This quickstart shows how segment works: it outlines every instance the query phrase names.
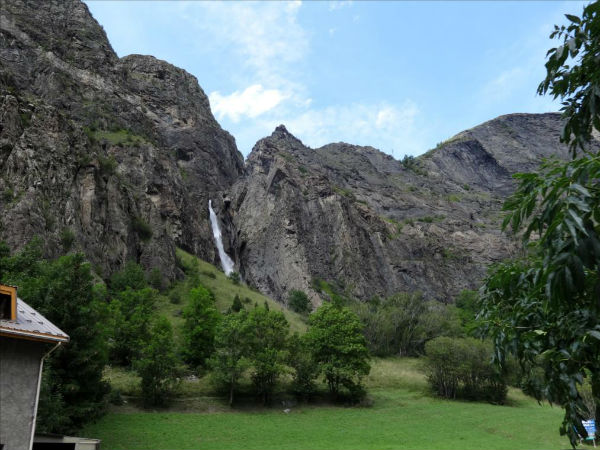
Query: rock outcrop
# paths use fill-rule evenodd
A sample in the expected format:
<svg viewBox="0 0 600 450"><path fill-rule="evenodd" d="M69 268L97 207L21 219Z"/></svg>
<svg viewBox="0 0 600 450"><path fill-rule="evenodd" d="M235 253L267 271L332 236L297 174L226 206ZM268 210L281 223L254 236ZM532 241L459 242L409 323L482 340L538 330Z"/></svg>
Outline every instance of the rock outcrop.
<svg viewBox="0 0 600 450"><path fill-rule="evenodd" d="M150 56L134 55L118 58L112 49L101 26L92 18L85 4L77 0L50 0L41 7L38 0L6 0L0 12L0 206L3 211L0 235L12 248L20 248L35 235L43 237L48 255L57 254L71 247L84 251L99 272L110 273L128 260L140 261L146 268L159 268L169 279L176 275L175 246L180 246L211 262L218 262L211 235L207 208L208 198L220 198L243 171L243 158L237 150L233 137L221 128L212 115L207 97L194 77L183 70Z"/></svg>
<svg viewBox="0 0 600 450"><path fill-rule="evenodd" d="M422 290L428 297L450 302L462 289L476 288L490 264L515 254L519 249L512 239L499 231L502 201L515 187L512 176L515 172L535 170L544 157L566 158L569 150L558 142L561 123L559 114L517 114L501 117L459 134L421 157L400 162L374 148L338 143L315 149L309 149L280 125L271 136L258 142L249 156L245 176L233 187L230 214L236 234L231 246L236 251L244 279L282 301L291 289L310 291L315 302L320 302L318 293L312 290L313 279L326 280L362 299L404 291Z"/></svg>
<svg viewBox="0 0 600 450"><path fill-rule="evenodd" d="M210 228L207 204L210 198L221 219L226 249L235 260L244 280L282 301L292 288L308 291L316 304L322 299L312 288L314 279L322 279L362 299L404 291L421 290L429 297L448 302L462 289L476 287L490 264L515 254L519 247L499 230L501 203L514 188L514 172L536 170L543 157L568 157L567 149L559 143L561 121L557 114L503 116L461 133L419 158L399 161L372 148L338 143L311 150L281 126L256 144L245 164L233 138L214 120L207 97L191 74L150 56L130 55L120 59L112 49L103 30L80 0L47 0L41 8L38 0L3 0L0 12L0 170L0 238L17 250L37 234L43 238L46 253L52 257L70 249L84 251L99 275L107 276L129 259L141 262L147 269L158 268L168 279L176 276L175 246L179 246L211 262L219 264Z"/></svg>

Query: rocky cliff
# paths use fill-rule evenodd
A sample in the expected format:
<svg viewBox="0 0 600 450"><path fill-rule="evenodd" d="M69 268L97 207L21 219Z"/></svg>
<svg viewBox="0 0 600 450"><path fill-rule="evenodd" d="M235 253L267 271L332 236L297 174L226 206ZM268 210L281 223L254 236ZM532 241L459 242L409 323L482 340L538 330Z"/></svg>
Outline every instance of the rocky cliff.
<svg viewBox="0 0 600 450"><path fill-rule="evenodd" d="M150 56L134 55L118 58L112 49L101 26L92 18L85 4L77 0L50 0L41 5L37 0L4 0L0 12L0 205L2 211L0 237L17 249L36 235L43 237L46 252L51 256L72 247L84 251L100 272L109 273L131 258L148 268L157 267L171 279L175 274L175 245L180 246L213 263L216 259L207 212L208 199L221 196L243 171L243 158L237 150L233 137L221 129L211 113L207 97L193 76L178 68Z"/></svg>
<svg viewBox="0 0 600 450"><path fill-rule="evenodd" d="M429 297L448 302L463 289L476 288L490 264L515 254L518 248L510 238L499 231L502 201L514 188L514 172L536 170L543 157L568 157L567 148L559 144L560 118L558 114L515 114L501 117L459 134L421 157L400 162L374 148L338 143L315 149L309 149L280 125L271 136L258 142L249 156L245 176L234 185L228 213L236 233L231 244L246 280L274 297L284 300L289 290L300 289L311 292L315 302L319 301L318 293L312 290L313 280L322 279L363 299L395 292L421 290Z"/></svg>
<svg viewBox="0 0 600 450"><path fill-rule="evenodd" d="M281 301L292 288L308 291L316 304L322 299L312 287L315 280L324 280L362 299L402 291L421 290L429 297L449 302L462 289L476 287L489 264L515 254L518 246L499 230L501 201L515 188L512 173L537 169L543 157L567 157L567 150L558 143L561 121L557 114L503 116L455 136L419 158L398 161L372 148L339 143L309 149L282 126L256 144L245 165L232 137L213 118L207 97L191 74L150 56L132 55L120 58L114 53L103 30L80 0L32 0L4 0L0 9L0 169L0 238L19 249L35 235L42 236L48 256L72 249L84 251L100 275L108 275L128 260L138 261L148 269L156 267L169 279L177 275L174 250L177 245L211 262L218 263L206 206L211 198L221 218L226 247L246 281Z"/></svg>

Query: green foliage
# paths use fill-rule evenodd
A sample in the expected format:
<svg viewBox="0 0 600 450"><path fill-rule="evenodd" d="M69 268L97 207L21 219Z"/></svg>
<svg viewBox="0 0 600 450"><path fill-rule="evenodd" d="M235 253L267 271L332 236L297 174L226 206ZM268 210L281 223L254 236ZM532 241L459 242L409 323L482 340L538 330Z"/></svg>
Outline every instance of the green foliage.
<svg viewBox="0 0 600 450"><path fill-rule="evenodd" d="M192 368L204 367L207 359L213 353L215 334L220 316L215 307L215 300L213 294L207 289L201 286L190 291L187 305L183 311L184 322L182 331L183 337L183 353L184 359Z"/></svg>
<svg viewBox="0 0 600 450"><path fill-rule="evenodd" d="M112 130L97 130L94 126L85 128L86 134L91 142L105 142L115 146L130 147L137 147L146 143L149 141L143 136L137 135L130 130L122 129L116 127Z"/></svg>
<svg viewBox="0 0 600 450"><path fill-rule="evenodd" d="M310 310L310 301L306 293L300 290L293 290L289 292L288 301L288 306L294 311L300 313L308 313Z"/></svg>
<svg viewBox="0 0 600 450"><path fill-rule="evenodd" d="M229 396L229 405L233 405L235 393L238 387L239 381L244 372L249 365L247 355L251 330L249 330L246 311L242 310L237 314L231 314L225 315L218 325L215 336L215 350L209 361L209 365L212 370L212 375L215 382L218 386L227 389Z"/></svg>
<svg viewBox="0 0 600 450"><path fill-rule="evenodd" d="M113 363L130 367L134 359L139 359L141 350L149 340L151 335L150 328L155 312L155 306L157 298L157 292L153 289L148 287L138 290L127 287L125 291L120 292L114 297L109 306L111 314L113 332L110 344L110 358Z"/></svg>
<svg viewBox="0 0 600 450"><path fill-rule="evenodd" d="M60 239L62 247L65 252L69 252L71 249L75 241L75 235L71 229L67 228L63 228L63 229L60 234Z"/></svg>
<svg viewBox="0 0 600 450"><path fill-rule="evenodd" d="M425 368L427 378L432 390L439 396L450 399L461 398L472 400L483 400L500 404L505 402L507 391L506 385L495 371L491 361L493 351L491 344L472 338L459 338L439 337L428 342L425 346L426 353Z"/></svg>
<svg viewBox="0 0 600 450"><path fill-rule="evenodd" d="M228 277L230 281L237 285L240 283L241 279L240 275L238 272L234 271L230 273Z"/></svg>
<svg viewBox="0 0 600 450"><path fill-rule="evenodd" d="M344 387L353 401L365 394L360 380L370 372L369 357L362 325L357 315L347 308L330 303L325 303L311 315L309 319L310 327L306 335L308 345L328 385L330 393L337 398Z"/></svg>
<svg viewBox="0 0 600 450"><path fill-rule="evenodd" d="M179 372L177 359L173 345L173 332L172 327L166 317L160 316L152 326L150 338L142 350L140 359L135 361L135 368L141 379L141 385L143 401L146 406L164 406L179 381L177 377Z"/></svg>
<svg viewBox="0 0 600 450"><path fill-rule="evenodd" d="M476 317L480 309L478 292L471 290L462 290L455 301L455 303L462 327L468 335L472 335L476 332L478 325Z"/></svg>
<svg viewBox="0 0 600 450"><path fill-rule="evenodd" d="M11 203L14 199L15 195L14 190L11 188L9 187L3 190L2 197L3 201L7 203Z"/></svg>
<svg viewBox="0 0 600 450"><path fill-rule="evenodd" d="M103 175L108 176L113 175L116 171L118 164L116 160L112 155L109 155L105 157L101 156L98 156L98 163L100 171Z"/></svg>
<svg viewBox="0 0 600 450"><path fill-rule="evenodd" d="M124 291L128 288L135 290L145 289L148 285L143 268L138 264L132 261L128 261L120 271L113 273L110 279L109 284L112 292L116 293Z"/></svg>
<svg viewBox="0 0 600 450"><path fill-rule="evenodd" d="M429 340L442 335L456 336L461 334L458 316L455 308L433 301L426 301L419 292L410 294L400 293L380 301L376 299L367 303L355 302L351 304L353 311L357 314L364 326L364 332L370 351L374 354L380 356L396 355L401 356L415 356L423 353L425 343Z"/></svg>
<svg viewBox="0 0 600 450"><path fill-rule="evenodd" d="M153 268L148 275L148 284L152 287L158 291L163 291L165 286L164 287L164 282L162 274L159 268Z"/></svg>
<svg viewBox="0 0 600 450"><path fill-rule="evenodd" d="M600 110L598 110L597 99L600 82L597 57L600 46L600 4L597 0L589 4L584 8L581 18L567 14L569 25L555 26L549 38L562 40L562 45L551 49L547 52L548 60L546 66L547 75L538 88L538 93L542 95L548 93L554 98L561 98L563 106L561 110L566 120L561 137L562 142L569 143L574 154L578 148L585 151L588 147L593 128L600 132Z"/></svg>
<svg viewBox="0 0 600 450"><path fill-rule="evenodd" d="M301 336L295 332L290 338L288 344L288 358L287 363L293 370L293 378L292 389L295 394L307 402L311 396L316 390L316 380L320 372L319 367L312 353L309 342L305 334Z"/></svg>
<svg viewBox="0 0 600 450"><path fill-rule="evenodd" d="M236 313L242 310L243 308L242 302L241 301L239 295L236 294L233 301L232 305L230 309L231 311Z"/></svg>
<svg viewBox="0 0 600 450"><path fill-rule="evenodd" d="M251 369L251 376L256 395L260 398L263 405L270 403L272 393L278 379L285 371L285 363L287 355L286 347L289 330L289 324L282 313L278 311L271 311L267 307L252 309L247 317L248 341L249 350L248 358Z"/></svg>
<svg viewBox="0 0 600 450"><path fill-rule="evenodd" d="M152 238L153 232L151 227L143 218L139 217L133 217L131 223L133 231L137 234L140 239L145 242L150 240Z"/></svg>
<svg viewBox="0 0 600 450"><path fill-rule="evenodd" d="M503 227L511 226L514 232L523 231L523 238L530 251L528 258L498 265L490 272L482 292L482 317L485 332L494 338L497 362L502 365L508 353L515 354L522 364L540 365L544 372L545 385L542 392L544 398L565 408L565 415L560 431L568 436L575 447L578 433L584 435L580 420L583 402L578 388L589 373L597 416L600 408L600 305L598 301L600 260L600 192L596 183L600 172L600 158L590 150L592 130L600 131L600 116L597 101L600 84L600 67L596 61L600 49L600 2L596 1L584 7L582 18L567 14L569 25L556 27L550 37L562 40L562 45L548 50L547 75L537 92L562 99L564 124L561 140L570 146L574 159L566 163L548 162L539 174L519 174L519 188L505 203L504 209L508 211Z"/></svg>
<svg viewBox="0 0 600 450"><path fill-rule="evenodd" d="M109 388L102 380L102 371L107 360L106 331L102 326L106 314L103 303L94 295L93 280L89 265L84 260L82 254L72 254L50 261L41 259L41 244L39 240L34 240L23 250L11 257L4 252L0 261L1 279L5 282L19 286L19 296L69 335L71 342L60 347L45 361L43 387L40 398L37 431L70 433L75 431L85 423L100 416L104 410L104 397Z"/></svg>
<svg viewBox="0 0 600 450"><path fill-rule="evenodd" d="M419 160L411 155L405 155L401 161L404 167L418 175L427 176L427 172L423 168Z"/></svg>

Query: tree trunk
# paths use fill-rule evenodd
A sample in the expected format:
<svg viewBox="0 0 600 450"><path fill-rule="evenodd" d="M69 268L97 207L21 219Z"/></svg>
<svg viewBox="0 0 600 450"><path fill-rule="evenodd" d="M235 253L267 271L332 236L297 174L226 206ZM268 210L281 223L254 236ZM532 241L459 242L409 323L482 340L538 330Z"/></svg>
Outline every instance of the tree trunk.
<svg viewBox="0 0 600 450"><path fill-rule="evenodd" d="M229 400L229 404L230 408L233 404L234 396L234 384L232 383L230 385Z"/></svg>

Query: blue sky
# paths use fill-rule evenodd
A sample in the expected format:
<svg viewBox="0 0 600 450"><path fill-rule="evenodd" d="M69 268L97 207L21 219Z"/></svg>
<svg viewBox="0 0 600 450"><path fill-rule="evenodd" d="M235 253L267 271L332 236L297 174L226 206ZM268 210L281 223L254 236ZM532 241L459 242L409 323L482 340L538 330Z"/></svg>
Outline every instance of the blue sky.
<svg viewBox="0 0 600 450"><path fill-rule="evenodd" d="M134 53L154 55L184 69L196 76L210 100L213 113L221 125L235 137L240 151L246 156L256 141L269 134L280 122L311 148L342 141L360 145L371 145L396 157L421 154L454 134L500 115L515 112L545 112L558 110L559 104L546 97L535 96L536 86L544 78L545 53L553 44L548 37L555 23L565 23L564 13L580 14L585 3L576 1L415 2L337 1L252 2L116 1L85 0L91 12L104 28L119 57Z"/></svg>

